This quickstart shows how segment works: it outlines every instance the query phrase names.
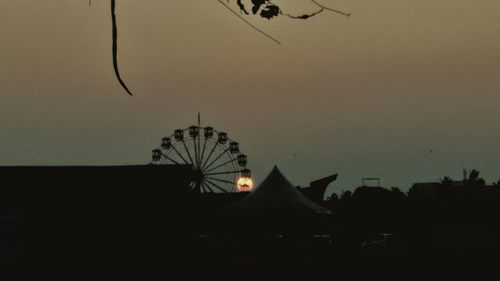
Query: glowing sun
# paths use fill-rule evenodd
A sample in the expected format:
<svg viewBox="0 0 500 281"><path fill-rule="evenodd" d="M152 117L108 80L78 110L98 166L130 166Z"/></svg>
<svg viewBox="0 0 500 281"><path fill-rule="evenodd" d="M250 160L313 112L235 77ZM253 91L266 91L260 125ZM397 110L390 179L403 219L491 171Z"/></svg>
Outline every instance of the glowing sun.
<svg viewBox="0 0 500 281"><path fill-rule="evenodd" d="M240 177L237 182L237 185L238 191L243 192L248 192L252 191L253 186L253 182L251 178L249 177Z"/></svg>

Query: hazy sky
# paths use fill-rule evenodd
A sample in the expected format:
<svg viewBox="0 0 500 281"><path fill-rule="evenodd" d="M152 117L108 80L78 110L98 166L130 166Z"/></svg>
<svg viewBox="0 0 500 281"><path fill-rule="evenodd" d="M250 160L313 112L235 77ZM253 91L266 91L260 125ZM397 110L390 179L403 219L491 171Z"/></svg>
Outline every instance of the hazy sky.
<svg viewBox="0 0 500 281"><path fill-rule="evenodd" d="M279 18L270 21L256 17L247 18L281 41L283 45L278 45L250 29L214 0L117 0L120 34L120 60L122 75L135 96L127 96L115 79L112 67L110 9L109 0L94 0L90 8L87 0L0 0L0 165L41 164L140 164L149 162L151 149L157 147L162 137L196 122L197 110L201 111L203 124L225 131L240 143L258 183L276 163L294 184L307 185L309 181L335 173L340 173L334 190L350 189L360 184L362 177L381 177L383 185L407 188L415 181L434 181L446 175L459 179L463 168L477 168L489 183L500 178L500 5L499 0L320 0L323 4L354 13L350 19L331 13L325 13L306 21ZM316 9L306 0L275 0L283 9L294 13L311 12Z"/></svg>

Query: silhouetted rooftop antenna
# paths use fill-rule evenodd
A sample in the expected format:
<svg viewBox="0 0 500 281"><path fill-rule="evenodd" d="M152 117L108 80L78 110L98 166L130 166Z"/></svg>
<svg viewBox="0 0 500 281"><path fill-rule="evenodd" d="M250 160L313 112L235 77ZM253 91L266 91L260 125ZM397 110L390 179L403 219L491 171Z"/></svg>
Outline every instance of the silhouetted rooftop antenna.
<svg viewBox="0 0 500 281"><path fill-rule="evenodd" d="M377 181L377 187L380 187L380 178L363 178L362 181L362 186L366 186L365 183L367 181Z"/></svg>

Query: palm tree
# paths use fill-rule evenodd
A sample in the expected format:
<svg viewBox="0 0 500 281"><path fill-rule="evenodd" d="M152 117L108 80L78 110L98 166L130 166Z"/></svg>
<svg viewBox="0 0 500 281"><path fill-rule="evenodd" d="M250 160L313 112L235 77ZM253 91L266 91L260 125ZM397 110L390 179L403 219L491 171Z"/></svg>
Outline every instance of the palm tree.
<svg viewBox="0 0 500 281"><path fill-rule="evenodd" d="M467 180L471 182L474 182L478 180L479 178L479 171L478 171L474 169L470 171L469 175Z"/></svg>
<svg viewBox="0 0 500 281"><path fill-rule="evenodd" d="M471 170L468 177L465 181L468 185L480 186L484 186L485 184L485 180L481 178L479 178L479 171L475 169L474 169L472 170Z"/></svg>

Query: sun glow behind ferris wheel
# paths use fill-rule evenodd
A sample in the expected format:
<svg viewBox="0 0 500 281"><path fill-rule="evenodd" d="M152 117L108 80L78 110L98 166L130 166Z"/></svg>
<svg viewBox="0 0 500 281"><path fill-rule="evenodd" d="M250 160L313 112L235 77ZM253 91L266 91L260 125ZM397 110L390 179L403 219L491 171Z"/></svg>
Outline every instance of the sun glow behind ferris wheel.
<svg viewBox="0 0 500 281"><path fill-rule="evenodd" d="M203 193L226 193L239 191L244 192L251 191L253 184L251 177L251 171L245 167L248 161L247 156L240 151L239 143L229 138L227 133L218 131L211 127L201 127L199 113L198 115L198 124L190 126L189 128L175 130L173 134L163 138L160 146L152 151L152 164L156 165L179 164L187 164L192 166L194 174L190 187L192 191Z"/></svg>

